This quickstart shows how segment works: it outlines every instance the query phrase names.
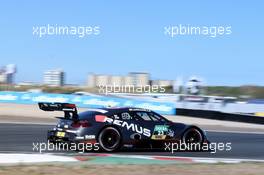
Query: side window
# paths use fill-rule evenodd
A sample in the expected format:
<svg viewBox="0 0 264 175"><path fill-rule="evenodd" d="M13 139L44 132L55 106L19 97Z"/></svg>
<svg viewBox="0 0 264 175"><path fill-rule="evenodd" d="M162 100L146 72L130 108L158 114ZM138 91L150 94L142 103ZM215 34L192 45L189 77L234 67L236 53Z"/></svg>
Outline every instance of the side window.
<svg viewBox="0 0 264 175"><path fill-rule="evenodd" d="M152 121L152 120L149 115L145 112L136 112L136 115L140 118L145 121Z"/></svg>
<svg viewBox="0 0 264 175"><path fill-rule="evenodd" d="M149 115L153 121L161 121L159 119L154 116L154 115L150 113Z"/></svg>
<svg viewBox="0 0 264 175"><path fill-rule="evenodd" d="M153 121L158 121L165 122L164 118L163 118L160 116L152 112L150 112L149 115Z"/></svg>

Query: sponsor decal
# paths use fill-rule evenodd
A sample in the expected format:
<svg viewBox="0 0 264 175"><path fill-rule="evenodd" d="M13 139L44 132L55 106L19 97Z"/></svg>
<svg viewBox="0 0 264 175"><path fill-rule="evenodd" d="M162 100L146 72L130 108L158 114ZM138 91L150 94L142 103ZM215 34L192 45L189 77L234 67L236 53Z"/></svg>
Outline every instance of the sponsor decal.
<svg viewBox="0 0 264 175"><path fill-rule="evenodd" d="M175 107L169 106L163 104L159 104L145 103L139 103L141 104L136 104L135 107L140 107L145 109L149 109L149 111L151 110L155 111L159 111L168 112L174 110Z"/></svg>
<svg viewBox="0 0 264 175"><path fill-rule="evenodd" d="M155 125L152 137L151 138L151 139L156 140L164 140L166 137L167 131L168 133L168 127L170 126L166 125Z"/></svg>
<svg viewBox="0 0 264 175"><path fill-rule="evenodd" d="M95 139L95 135L85 135L85 139Z"/></svg>
<svg viewBox="0 0 264 175"><path fill-rule="evenodd" d="M64 137L65 137L65 132L58 132L57 131L56 136L61 138Z"/></svg>
<svg viewBox="0 0 264 175"><path fill-rule="evenodd" d="M129 111L138 111L142 112L143 111L147 112L151 112L151 110L142 108L130 108Z"/></svg>
<svg viewBox="0 0 264 175"><path fill-rule="evenodd" d="M152 135L151 139L156 140L164 140L166 137L166 135Z"/></svg>
<svg viewBox="0 0 264 175"><path fill-rule="evenodd" d="M126 112L121 114L122 120L130 120L132 118L129 113Z"/></svg>
<svg viewBox="0 0 264 175"><path fill-rule="evenodd" d="M126 128L128 130L130 130L137 133L142 134L148 137L152 136L151 135L151 131L148 129L133 123L129 123L125 121L109 118L109 117L101 115L96 115L95 118L96 121L99 122L105 122L119 126Z"/></svg>
<svg viewBox="0 0 264 175"><path fill-rule="evenodd" d="M105 120L106 116L102 115L96 115L95 118L96 122L105 122Z"/></svg>
<svg viewBox="0 0 264 175"><path fill-rule="evenodd" d="M0 100L13 101L17 100L18 97L14 95L10 94L5 94L7 95L0 95Z"/></svg>
<svg viewBox="0 0 264 175"><path fill-rule="evenodd" d="M132 148L134 146L131 144L124 144L123 146L127 148Z"/></svg>
<svg viewBox="0 0 264 175"><path fill-rule="evenodd" d="M171 137L174 137L174 131L170 129L168 129L167 135Z"/></svg>
<svg viewBox="0 0 264 175"><path fill-rule="evenodd" d="M74 138L78 140L83 140L84 138L85 137L78 136Z"/></svg>
<svg viewBox="0 0 264 175"><path fill-rule="evenodd" d="M94 95L88 96L69 95L61 94L38 93L32 92L29 93L25 92L21 93L15 92L9 91L11 92L6 92L2 91L4 92L0 92L0 102L16 103L25 104L36 104L36 102L40 102L63 103L76 103L77 107L93 108L91 109L87 109L93 111L97 111L103 114L109 112L105 109L93 109L98 108L110 106L112 107L117 106L129 106L138 108L136 109L129 109L132 111L140 111L145 110L139 108L145 108L149 109L148 111L153 110L161 114L175 114L175 104L171 102L148 101L146 100L128 100L121 98L116 97L110 98L112 97L99 96L99 95L95 97ZM69 108L68 106L64 108Z"/></svg>
<svg viewBox="0 0 264 175"><path fill-rule="evenodd" d="M167 132L168 131L168 127L170 126L167 125L155 125L154 132L157 131L162 131Z"/></svg>
<svg viewBox="0 0 264 175"><path fill-rule="evenodd" d="M115 120L116 119L120 119L121 118L117 115L114 115Z"/></svg>

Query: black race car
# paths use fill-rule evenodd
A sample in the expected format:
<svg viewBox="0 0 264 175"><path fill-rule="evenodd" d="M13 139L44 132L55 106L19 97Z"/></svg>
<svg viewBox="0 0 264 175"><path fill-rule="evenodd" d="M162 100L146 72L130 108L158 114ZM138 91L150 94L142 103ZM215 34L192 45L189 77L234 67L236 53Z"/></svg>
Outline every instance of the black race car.
<svg viewBox="0 0 264 175"><path fill-rule="evenodd" d="M102 150L109 152L116 151L123 148L136 148L163 149L166 143L189 143L200 144L209 143L204 131L196 126L173 122L150 110L146 109L128 107L114 108L109 108L91 109L78 114L75 104L61 103L39 103L39 108L45 111L64 111L64 117L57 117L59 120L56 126L53 130L48 131L48 141L55 143L61 142L74 143L97 143Z"/></svg>

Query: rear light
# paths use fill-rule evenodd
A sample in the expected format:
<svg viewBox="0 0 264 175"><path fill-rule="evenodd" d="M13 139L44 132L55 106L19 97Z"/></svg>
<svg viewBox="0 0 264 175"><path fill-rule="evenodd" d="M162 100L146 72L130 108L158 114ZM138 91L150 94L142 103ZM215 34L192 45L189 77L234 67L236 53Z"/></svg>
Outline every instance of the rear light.
<svg viewBox="0 0 264 175"><path fill-rule="evenodd" d="M85 128L91 126L89 122L85 120L80 121L74 122L70 125L74 128L78 128L82 127Z"/></svg>
<svg viewBox="0 0 264 175"><path fill-rule="evenodd" d="M76 108L76 105L74 104L65 104L65 107L74 108Z"/></svg>

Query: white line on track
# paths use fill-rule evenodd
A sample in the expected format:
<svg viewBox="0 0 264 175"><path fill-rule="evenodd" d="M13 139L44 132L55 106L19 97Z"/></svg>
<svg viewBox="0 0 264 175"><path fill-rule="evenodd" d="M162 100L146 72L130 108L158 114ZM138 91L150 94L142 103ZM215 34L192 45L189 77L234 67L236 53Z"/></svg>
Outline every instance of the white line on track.
<svg viewBox="0 0 264 175"><path fill-rule="evenodd" d="M171 156L160 156L150 155L152 156L146 155L127 155L113 154L112 157L136 158L141 159L153 159L162 158L166 158L167 160L172 159L172 160L176 158L177 159L181 160L182 159L189 159L193 161L193 162L200 163L221 163L219 162L226 163L232 163L249 162L264 162L264 160L258 159L244 159L226 158L216 158L198 157L189 157Z"/></svg>
<svg viewBox="0 0 264 175"><path fill-rule="evenodd" d="M12 164L29 163L37 163L54 162L75 162L77 161L75 158L66 156L62 156L46 154L19 154L15 153L9 154L4 154L0 153L0 164Z"/></svg>
<svg viewBox="0 0 264 175"><path fill-rule="evenodd" d="M30 163L34 163L55 162L75 162L78 160L74 157L79 155L86 156L100 156L100 154L93 155L95 154L93 153L78 154L52 153L37 154L35 153L15 153L8 152L4 153L0 153L0 164L5 164ZM168 160L182 162L205 163L231 163L252 162L264 162L264 160L260 159L248 159L226 158L218 158L198 157L194 157L172 156L150 155L133 155L113 154L101 154L104 156L108 157L129 158L137 159L154 160Z"/></svg>

